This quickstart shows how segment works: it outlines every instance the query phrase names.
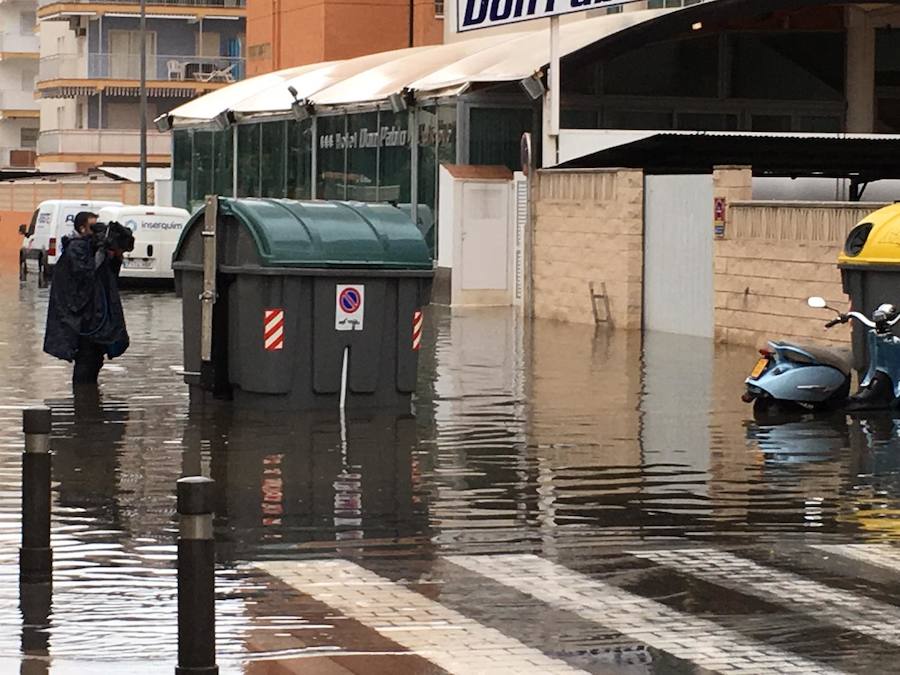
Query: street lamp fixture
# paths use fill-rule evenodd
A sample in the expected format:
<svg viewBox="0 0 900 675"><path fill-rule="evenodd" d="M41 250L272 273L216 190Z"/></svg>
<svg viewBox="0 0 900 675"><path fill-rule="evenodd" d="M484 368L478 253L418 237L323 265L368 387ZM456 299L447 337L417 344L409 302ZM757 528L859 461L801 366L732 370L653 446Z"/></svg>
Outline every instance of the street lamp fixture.
<svg viewBox="0 0 900 675"><path fill-rule="evenodd" d="M396 114L415 106L416 103L415 94L411 89L404 87L400 92L390 95L388 99L391 106L392 111Z"/></svg>
<svg viewBox="0 0 900 675"><path fill-rule="evenodd" d="M315 107L313 103L306 99L299 99L297 89L292 86L288 86L288 90L294 100L291 105L291 109L294 117L299 123L311 117L315 114Z"/></svg>
<svg viewBox="0 0 900 675"><path fill-rule="evenodd" d="M519 81L519 83L528 96L534 100L540 99L546 93L547 89L543 81L542 74L539 70L534 74Z"/></svg>
<svg viewBox="0 0 900 675"><path fill-rule="evenodd" d="M173 126L173 117L166 113L160 115L154 119L154 123L158 131L163 132L167 132L171 130Z"/></svg>

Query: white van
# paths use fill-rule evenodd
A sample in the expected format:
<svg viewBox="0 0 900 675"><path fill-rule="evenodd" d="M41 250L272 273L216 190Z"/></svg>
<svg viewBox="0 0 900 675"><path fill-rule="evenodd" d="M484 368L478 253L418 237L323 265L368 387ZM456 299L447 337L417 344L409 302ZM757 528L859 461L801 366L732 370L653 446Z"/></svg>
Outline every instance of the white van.
<svg viewBox="0 0 900 675"><path fill-rule="evenodd" d="M172 257L184 227L190 217L189 212L180 208L156 206L125 206L107 206L98 213L100 223L117 222L131 230L135 239L135 246L132 252L125 253L120 276L126 278L151 279L173 279Z"/></svg>
<svg viewBox="0 0 900 675"><path fill-rule="evenodd" d="M20 228L20 232L25 238L20 253L20 265L25 266L28 260L36 260L39 271L48 279L58 257L62 238L73 232L75 215L82 211L97 213L104 207L120 205L120 202L83 200L48 200L40 203L33 215L30 226Z"/></svg>

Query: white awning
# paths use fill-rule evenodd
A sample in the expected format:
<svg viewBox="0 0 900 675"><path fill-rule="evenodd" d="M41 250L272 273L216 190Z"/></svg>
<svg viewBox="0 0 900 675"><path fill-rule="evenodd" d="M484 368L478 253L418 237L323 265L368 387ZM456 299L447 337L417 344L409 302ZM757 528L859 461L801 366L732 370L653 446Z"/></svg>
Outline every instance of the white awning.
<svg viewBox="0 0 900 675"><path fill-rule="evenodd" d="M339 106L379 102L405 89L414 90L421 99L458 91L473 83L517 81L530 76L547 65L549 58L549 28L524 32L495 35L441 45L397 50L364 56L352 59L301 66L250 78L203 96L170 111L175 125L201 123L227 111L245 115L289 112L293 98L287 87L294 87L298 98L320 106ZM620 13L564 23L560 28L561 55L567 55L624 30L681 9L674 8Z"/></svg>

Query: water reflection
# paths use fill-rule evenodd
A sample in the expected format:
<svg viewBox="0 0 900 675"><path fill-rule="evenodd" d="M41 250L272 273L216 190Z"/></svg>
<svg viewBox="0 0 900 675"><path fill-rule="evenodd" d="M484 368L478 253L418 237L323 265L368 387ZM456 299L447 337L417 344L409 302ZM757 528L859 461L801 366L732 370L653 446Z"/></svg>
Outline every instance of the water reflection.
<svg viewBox="0 0 900 675"><path fill-rule="evenodd" d="M378 415L351 417L342 422L337 414L306 414L290 416L223 409L214 415L191 415L185 425L183 474L206 473L216 481L215 488L220 560L229 561L296 555L300 550L327 557L366 548L388 547L395 556L405 548L422 546L427 522L427 500L422 491L422 462L418 456L415 418Z"/></svg>

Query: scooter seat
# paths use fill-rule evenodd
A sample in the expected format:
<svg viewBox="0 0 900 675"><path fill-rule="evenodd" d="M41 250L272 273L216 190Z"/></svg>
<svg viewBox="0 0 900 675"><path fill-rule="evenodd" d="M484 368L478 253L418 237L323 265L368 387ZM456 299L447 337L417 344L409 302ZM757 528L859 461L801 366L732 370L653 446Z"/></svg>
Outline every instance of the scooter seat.
<svg viewBox="0 0 900 675"><path fill-rule="evenodd" d="M850 360L850 354L848 350L838 350L786 342L772 342L771 344L777 348L787 348L790 350L797 350L807 354L821 364L836 368L844 374L849 375L852 368Z"/></svg>

